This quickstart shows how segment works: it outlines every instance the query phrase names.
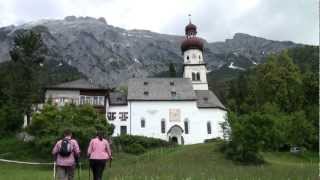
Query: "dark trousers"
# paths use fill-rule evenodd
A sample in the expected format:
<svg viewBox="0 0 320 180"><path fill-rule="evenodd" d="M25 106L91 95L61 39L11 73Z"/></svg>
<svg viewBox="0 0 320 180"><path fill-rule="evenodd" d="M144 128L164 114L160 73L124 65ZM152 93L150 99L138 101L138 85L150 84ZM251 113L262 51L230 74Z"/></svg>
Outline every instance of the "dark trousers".
<svg viewBox="0 0 320 180"><path fill-rule="evenodd" d="M106 160L100 160L90 159L90 167L93 173L93 176L94 180L102 180L102 177L104 169L106 164Z"/></svg>

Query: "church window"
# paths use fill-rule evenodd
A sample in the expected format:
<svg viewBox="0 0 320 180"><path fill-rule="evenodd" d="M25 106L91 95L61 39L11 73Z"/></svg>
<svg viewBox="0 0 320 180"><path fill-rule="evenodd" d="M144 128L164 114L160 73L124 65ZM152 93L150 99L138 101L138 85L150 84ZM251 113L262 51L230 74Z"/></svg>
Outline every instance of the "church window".
<svg viewBox="0 0 320 180"><path fill-rule="evenodd" d="M145 123L146 123L144 118L142 118L141 121L141 128L145 128Z"/></svg>
<svg viewBox="0 0 320 180"><path fill-rule="evenodd" d="M161 121L161 133L165 133L166 129L165 128L165 120L163 118Z"/></svg>
<svg viewBox="0 0 320 180"><path fill-rule="evenodd" d="M187 118L184 122L185 134L189 134L189 123Z"/></svg>
<svg viewBox="0 0 320 180"><path fill-rule="evenodd" d="M148 82L144 82L144 85L148 85Z"/></svg>
<svg viewBox="0 0 320 180"><path fill-rule="evenodd" d="M199 71L196 75L196 80L199 81L200 81L200 75Z"/></svg>
<svg viewBox="0 0 320 180"><path fill-rule="evenodd" d="M201 56L199 54L199 58L201 61Z"/></svg>
<svg viewBox="0 0 320 180"><path fill-rule="evenodd" d="M207 122L207 133L209 134L213 133L211 131L211 122Z"/></svg>
<svg viewBox="0 0 320 180"><path fill-rule="evenodd" d="M195 81L196 79L196 75L193 71L192 73L192 81Z"/></svg>
<svg viewBox="0 0 320 180"><path fill-rule="evenodd" d="M149 95L149 92L148 91L144 91L144 95L147 96Z"/></svg>
<svg viewBox="0 0 320 180"><path fill-rule="evenodd" d="M127 133L127 126L120 126L120 135L126 135Z"/></svg>
<svg viewBox="0 0 320 180"><path fill-rule="evenodd" d="M187 56L187 60L189 60L189 56Z"/></svg>
<svg viewBox="0 0 320 180"><path fill-rule="evenodd" d="M171 96L174 97L176 96L176 92L175 91L171 91Z"/></svg>
<svg viewBox="0 0 320 180"><path fill-rule="evenodd" d="M174 86L174 82L172 80L170 83L171 86Z"/></svg>

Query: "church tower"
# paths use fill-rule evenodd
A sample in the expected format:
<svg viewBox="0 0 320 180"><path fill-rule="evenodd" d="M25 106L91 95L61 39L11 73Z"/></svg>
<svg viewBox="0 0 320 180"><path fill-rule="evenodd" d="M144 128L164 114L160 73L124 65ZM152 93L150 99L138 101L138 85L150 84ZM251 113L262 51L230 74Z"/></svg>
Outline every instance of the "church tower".
<svg viewBox="0 0 320 180"><path fill-rule="evenodd" d="M185 27L185 39L182 43L181 46L181 50L183 54L184 60L184 71L183 76L184 78L188 78L192 80L193 89L196 90L208 90L208 86L206 73L207 73L206 65L203 58L203 43L201 39L197 37L196 36L197 32L197 28L193 23L192 25L191 20L189 20L189 24Z"/></svg>

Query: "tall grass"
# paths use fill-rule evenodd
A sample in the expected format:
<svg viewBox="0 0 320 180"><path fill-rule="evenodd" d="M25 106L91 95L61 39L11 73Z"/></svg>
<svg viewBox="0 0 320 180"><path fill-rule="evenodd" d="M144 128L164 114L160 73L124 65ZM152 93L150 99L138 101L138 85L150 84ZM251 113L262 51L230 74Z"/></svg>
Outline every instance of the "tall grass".
<svg viewBox="0 0 320 180"><path fill-rule="evenodd" d="M317 154L308 154L304 156L295 156L288 153L272 153L268 152L263 154L267 162L266 164L259 166L246 166L238 165L224 158L223 154L218 151L214 142L207 144L202 144L187 146L183 146L172 148L155 149L139 156L130 155L122 153L116 154L112 164L112 168L107 167L105 173L105 179L122 180L188 180L228 180L232 179L243 180L296 180L313 180L318 178L318 158ZM0 163L0 180L41 180L52 179L52 166L29 166ZM83 160L83 168L81 174L81 179L88 179L88 171L85 160Z"/></svg>

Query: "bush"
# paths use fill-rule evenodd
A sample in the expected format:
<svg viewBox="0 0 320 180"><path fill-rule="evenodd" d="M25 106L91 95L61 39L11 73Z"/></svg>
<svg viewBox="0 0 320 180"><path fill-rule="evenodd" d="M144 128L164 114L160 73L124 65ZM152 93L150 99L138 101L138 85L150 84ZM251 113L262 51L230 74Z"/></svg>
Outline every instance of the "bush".
<svg viewBox="0 0 320 180"><path fill-rule="evenodd" d="M228 121L231 126L232 131L229 137L231 137L230 142L227 142L222 149L223 149L225 154L227 158L241 163L248 164L259 164L264 162L262 157L259 153L262 148L264 144L271 141L270 131L273 131L274 122L267 115L257 112L253 112L247 115L238 116L230 111L228 114Z"/></svg>
<svg viewBox="0 0 320 180"><path fill-rule="evenodd" d="M142 145L135 142L135 143L127 145L128 146L124 146L123 151L127 153L134 154L136 155L144 153L146 150Z"/></svg>
<svg viewBox="0 0 320 180"><path fill-rule="evenodd" d="M73 136L78 142L82 151L82 152L86 152L86 149L91 138L95 136L97 129L105 132L110 136L113 132L113 127L107 123L105 116L96 112L94 108L88 105L79 106L71 105L66 105L62 107L58 107L53 105L45 105L43 110L39 113L35 113L32 118L32 122L30 127L26 130L32 135L35 136L34 145L40 153L46 154L50 154L52 148L58 139L59 140L61 138L65 129L69 129L73 132Z"/></svg>
<svg viewBox="0 0 320 180"><path fill-rule="evenodd" d="M3 105L0 109L0 125L1 123L0 130L0 135L4 135L10 133L20 130L23 124L23 118L22 111L19 111L19 108L9 104L10 105Z"/></svg>
<svg viewBox="0 0 320 180"><path fill-rule="evenodd" d="M205 138L204 143L220 142L223 140L219 137L216 138L206 139Z"/></svg>
<svg viewBox="0 0 320 180"><path fill-rule="evenodd" d="M118 151L123 151L127 153L137 154L141 154L145 152L147 149L151 149L161 147L167 147L171 146L171 143L168 142L161 139L151 138L142 136L128 135L121 135L123 136L113 137L112 140L112 144L113 150Z"/></svg>

